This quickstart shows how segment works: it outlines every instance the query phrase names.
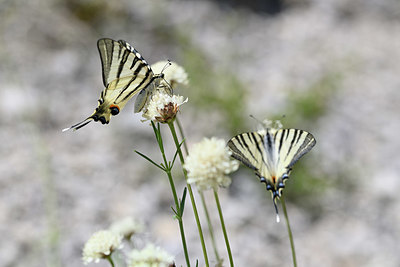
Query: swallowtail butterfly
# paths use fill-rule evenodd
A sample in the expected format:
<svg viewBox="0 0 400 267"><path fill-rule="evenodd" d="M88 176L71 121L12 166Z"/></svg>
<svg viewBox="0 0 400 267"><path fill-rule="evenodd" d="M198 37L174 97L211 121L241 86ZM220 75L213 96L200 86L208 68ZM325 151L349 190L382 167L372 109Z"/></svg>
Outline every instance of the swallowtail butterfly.
<svg viewBox="0 0 400 267"><path fill-rule="evenodd" d="M163 78L163 74L154 74L151 68L147 62L135 48L123 40L116 41L108 38L98 39L97 46L99 51L102 64L102 75L105 88L102 92L98 101L98 105L93 114L81 122L63 130L64 131L71 129L76 130L86 125L92 121L99 121L103 124L108 124L112 115L117 115L124 107L129 100L135 95L139 93L135 103L135 113L140 112L143 108L149 96L160 83Z"/></svg>
<svg viewBox="0 0 400 267"><path fill-rule="evenodd" d="M240 161L248 167L254 170L256 175L260 178L260 181L266 184L266 189L271 191L274 204L277 215L278 211L276 203L276 199L280 197L286 181L289 177L291 171L294 164L316 144L315 138L309 133L305 131L296 129L279 129L267 128L258 132L250 132L239 134L228 141L228 146L232 152L232 157ZM280 221L278 215L276 220Z"/></svg>

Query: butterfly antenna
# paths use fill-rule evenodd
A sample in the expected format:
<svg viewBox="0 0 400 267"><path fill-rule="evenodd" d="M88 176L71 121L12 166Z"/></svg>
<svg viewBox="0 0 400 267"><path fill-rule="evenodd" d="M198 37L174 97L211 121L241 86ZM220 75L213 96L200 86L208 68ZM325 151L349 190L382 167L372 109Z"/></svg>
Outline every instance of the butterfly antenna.
<svg viewBox="0 0 400 267"><path fill-rule="evenodd" d="M168 58L167 61L167 62L163 68L161 72L162 74L165 70L166 69L173 64L171 62Z"/></svg>
<svg viewBox="0 0 400 267"><path fill-rule="evenodd" d="M251 114L249 116L261 125L263 125L262 121L261 121Z"/></svg>
<svg viewBox="0 0 400 267"><path fill-rule="evenodd" d="M256 121L258 125L257 126L257 131L263 131L267 128L268 128L270 127L266 127L266 125L261 121L254 116L250 114L249 116Z"/></svg>
<svg viewBox="0 0 400 267"><path fill-rule="evenodd" d="M169 88L166 90L171 96L173 93L173 88L171 84L164 78L164 74L162 78ZM167 62L161 71L161 74L163 74L163 73L168 67L172 65L171 61L168 58Z"/></svg>

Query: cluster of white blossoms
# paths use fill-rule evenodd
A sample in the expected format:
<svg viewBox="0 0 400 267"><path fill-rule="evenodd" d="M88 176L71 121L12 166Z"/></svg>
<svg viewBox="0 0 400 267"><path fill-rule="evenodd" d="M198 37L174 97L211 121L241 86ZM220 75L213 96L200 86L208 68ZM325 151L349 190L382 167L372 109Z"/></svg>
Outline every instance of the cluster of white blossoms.
<svg viewBox="0 0 400 267"><path fill-rule="evenodd" d="M93 261L97 263L101 259L109 257L114 250L122 248L122 235L120 235L108 230L103 230L94 233L86 243L83 249L82 259L85 265Z"/></svg>
<svg viewBox="0 0 400 267"><path fill-rule="evenodd" d="M110 230L102 230L95 233L91 236L84 246L82 260L85 265L92 262L98 263L102 259L107 259L112 262L111 256L113 252L118 249L122 249L122 244L123 238L129 239L136 233L143 231L144 225L138 222L131 217L128 217L124 219L116 222L110 226ZM149 244L144 249L140 250L135 249L131 251L127 258L127 267L170 267L174 266L174 257L170 255L162 249L151 244Z"/></svg>
<svg viewBox="0 0 400 267"><path fill-rule="evenodd" d="M144 225L131 217L128 217L121 220L114 222L109 228L111 231L123 236L124 239L130 240L132 236L143 231L144 227Z"/></svg>
<svg viewBox="0 0 400 267"><path fill-rule="evenodd" d="M142 115L146 120L150 120L163 123L167 123L175 118L180 106L188 101L188 99L178 95L170 95L164 92L156 90L152 96L150 100L145 107Z"/></svg>
<svg viewBox="0 0 400 267"><path fill-rule="evenodd" d="M170 67L164 68L169 63L166 61L161 61L152 65L152 68L155 73L163 72L164 76L164 79L158 87L154 91L149 100L144 107L142 115L145 120L151 120L156 122L167 123L175 118L180 106L188 101L188 99L178 95L173 95L169 90L165 89L166 87L174 89L178 85L188 85L188 76L184 69L176 63L171 63Z"/></svg>
<svg viewBox="0 0 400 267"><path fill-rule="evenodd" d="M226 175L237 170L239 166L239 162L231 158L232 153L226 146L226 142L222 139L218 139L214 137L212 139L204 138L201 142L194 145L189 151L189 155L186 159L184 167L188 172L188 183L195 183L197 187L200 191L212 188L217 190L218 186L225 187L229 186L232 180Z"/></svg>
<svg viewBox="0 0 400 267"><path fill-rule="evenodd" d="M127 265L129 267L165 267L174 266L174 257L164 250L149 243L144 249L140 250L133 250L129 255L129 259Z"/></svg>

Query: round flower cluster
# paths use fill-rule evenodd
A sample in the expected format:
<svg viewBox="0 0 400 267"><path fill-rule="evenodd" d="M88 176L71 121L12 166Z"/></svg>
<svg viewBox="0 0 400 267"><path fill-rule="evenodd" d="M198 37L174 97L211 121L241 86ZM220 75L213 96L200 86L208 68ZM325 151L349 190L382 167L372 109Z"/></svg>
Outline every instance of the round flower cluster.
<svg viewBox="0 0 400 267"><path fill-rule="evenodd" d="M158 90L153 93L150 100L146 105L142 114L142 115L146 120L150 120L163 123L167 123L175 118L180 106L188 101L188 99L178 95L170 95L164 92Z"/></svg>
<svg viewBox="0 0 400 267"><path fill-rule="evenodd" d="M152 69L154 73L161 73L161 71L164 75L164 78L172 88L176 89L175 88L180 85L188 85L188 76L186 72L183 67L180 66L174 62L163 61L159 61L151 66Z"/></svg>
<svg viewBox="0 0 400 267"><path fill-rule="evenodd" d="M231 153L227 147L224 140L213 137L212 139L204 138L201 142L196 144L192 147L186 160L184 167L188 172L188 183L195 183L197 187L200 191L211 188L215 189L219 186L226 187L230 185L231 179L226 175L238 169L239 165L238 161L231 158Z"/></svg>
<svg viewBox="0 0 400 267"><path fill-rule="evenodd" d="M97 263L101 259L109 257L114 250L122 248L121 241L122 243L122 236L111 231L107 230L103 230L94 233L86 243L83 249L83 254L82 259L85 265L93 261Z"/></svg>
<svg viewBox="0 0 400 267"><path fill-rule="evenodd" d="M127 266L130 267L165 267L174 266L174 257L169 254L164 250L149 243L144 249L140 250L134 250L129 254L129 258Z"/></svg>

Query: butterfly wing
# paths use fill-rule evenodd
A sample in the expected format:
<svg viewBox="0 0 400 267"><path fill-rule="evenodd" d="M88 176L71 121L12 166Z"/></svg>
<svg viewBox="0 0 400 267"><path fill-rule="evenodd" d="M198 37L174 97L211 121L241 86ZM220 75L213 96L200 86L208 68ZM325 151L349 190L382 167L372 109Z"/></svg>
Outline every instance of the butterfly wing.
<svg viewBox="0 0 400 267"><path fill-rule="evenodd" d="M267 155L266 151L264 147L264 135L260 133L254 132L248 132L237 135L228 141L228 146L232 153L232 157L240 161L248 167L254 170L257 176L261 178L267 178L271 176L271 171L268 167L267 161Z"/></svg>
<svg viewBox="0 0 400 267"><path fill-rule="evenodd" d="M278 156L276 162L276 168L277 176L281 177L285 174L289 175L290 172L294 164L304 155L311 150L316 143L316 141L312 134L302 130L294 129L281 129L276 132L274 138L275 147Z"/></svg>
<svg viewBox="0 0 400 267"><path fill-rule="evenodd" d="M266 129L259 132L252 132L240 134L234 137L228 142L228 146L232 152L232 156L246 165L255 171L256 175L260 177L261 182L265 182L267 190L271 190L274 205L277 216L277 221L279 222L278 210L277 206L276 199L279 198L284 187L284 182L289 176L291 169L296 162L314 146L316 142L314 137L309 133L305 131L294 129Z"/></svg>
<svg viewBox="0 0 400 267"><path fill-rule="evenodd" d="M153 81L155 76L151 68L136 49L126 42L122 40L116 41L108 38L98 39L97 46L99 51L102 64L102 71L103 83L106 88L102 91L98 102L98 106L92 115L86 119L64 130L74 129L76 130L86 125L92 120L101 122L104 124L109 123L111 115L115 115L119 113L133 96L139 92L146 89ZM134 108L138 113L143 106L143 103L141 108Z"/></svg>
<svg viewBox="0 0 400 267"><path fill-rule="evenodd" d="M113 104L118 104L124 101L126 102L137 93L148 86L152 82L154 74L149 65L142 57L139 52L126 42L122 40L116 41L106 38L98 40L98 47L102 63L103 82L106 88L102 98L107 98L107 91L114 91L111 98L111 99L106 102L116 102ZM116 95L115 89L118 93Z"/></svg>
<svg viewBox="0 0 400 267"><path fill-rule="evenodd" d="M109 83L113 81L122 77L131 76L135 76L138 74L143 74L145 78L147 76L151 76L152 78L153 72L146 60L142 57L140 53L129 44L123 40L116 41L108 38L99 39L97 44L101 59L102 65L102 73L104 86L107 87Z"/></svg>

